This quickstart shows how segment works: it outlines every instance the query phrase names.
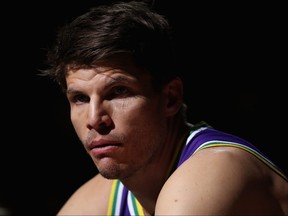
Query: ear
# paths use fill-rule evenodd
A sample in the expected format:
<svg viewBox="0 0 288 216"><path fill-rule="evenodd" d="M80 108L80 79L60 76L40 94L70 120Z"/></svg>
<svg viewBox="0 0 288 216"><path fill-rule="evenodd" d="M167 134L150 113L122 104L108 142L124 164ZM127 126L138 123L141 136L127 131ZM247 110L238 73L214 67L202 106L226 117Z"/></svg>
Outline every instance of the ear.
<svg viewBox="0 0 288 216"><path fill-rule="evenodd" d="M181 79L180 78L176 78L172 80L164 87L164 94L166 97L165 102L166 100L166 105L165 110L166 116L172 116L176 114L178 112L182 105L183 101L183 84Z"/></svg>

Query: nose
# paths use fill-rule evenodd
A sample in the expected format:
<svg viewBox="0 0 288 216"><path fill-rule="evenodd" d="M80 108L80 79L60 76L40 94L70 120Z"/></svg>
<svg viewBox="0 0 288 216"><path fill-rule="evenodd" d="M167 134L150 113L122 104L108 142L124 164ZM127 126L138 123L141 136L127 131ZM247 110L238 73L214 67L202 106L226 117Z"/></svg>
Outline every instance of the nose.
<svg viewBox="0 0 288 216"><path fill-rule="evenodd" d="M114 127L113 124L111 117L109 113L109 105L104 102L93 101L91 100L89 105L88 118L87 124L87 128L91 130L92 129L96 130L99 134L108 134L113 128Z"/></svg>

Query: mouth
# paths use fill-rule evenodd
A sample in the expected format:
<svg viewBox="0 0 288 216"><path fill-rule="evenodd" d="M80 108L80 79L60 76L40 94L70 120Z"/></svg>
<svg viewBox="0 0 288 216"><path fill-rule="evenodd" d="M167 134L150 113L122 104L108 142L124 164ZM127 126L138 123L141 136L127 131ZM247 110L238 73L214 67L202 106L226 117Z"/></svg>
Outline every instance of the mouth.
<svg viewBox="0 0 288 216"><path fill-rule="evenodd" d="M116 151L120 148L121 144L118 142L109 140L99 140L97 141L92 141L88 146L88 148L91 154L95 157L97 157L110 154Z"/></svg>
<svg viewBox="0 0 288 216"><path fill-rule="evenodd" d="M97 148L103 148L111 146L118 146L121 144L115 141L107 140L100 139L102 140L93 141L88 145L88 149L91 150Z"/></svg>

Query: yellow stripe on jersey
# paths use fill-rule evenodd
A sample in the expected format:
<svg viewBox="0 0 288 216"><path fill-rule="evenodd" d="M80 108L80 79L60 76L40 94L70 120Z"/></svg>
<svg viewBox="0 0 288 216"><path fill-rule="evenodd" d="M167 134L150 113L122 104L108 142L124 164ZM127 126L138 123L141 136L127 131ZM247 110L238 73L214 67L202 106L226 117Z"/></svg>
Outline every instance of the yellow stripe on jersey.
<svg viewBox="0 0 288 216"><path fill-rule="evenodd" d="M211 141L209 142L204 143L193 153L195 153L199 150L205 148L219 146L227 146L239 148L244 150L252 154L268 166L278 174L283 177L286 181L288 181L288 177L272 162L270 160L253 149L241 144L237 143L231 143L229 142L225 143L225 141L218 141L220 142L215 141Z"/></svg>
<svg viewBox="0 0 288 216"><path fill-rule="evenodd" d="M113 180L113 181L110 194L108 207L107 214L108 215L115 215L115 212L116 206L115 206L117 202L116 203L117 195L118 193L116 192L118 187L119 187L119 185L120 181L116 180Z"/></svg>
<svg viewBox="0 0 288 216"><path fill-rule="evenodd" d="M137 215L142 216L146 215L144 213L144 209L143 208L137 199L134 197L135 199L136 208L137 212Z"/></svg>

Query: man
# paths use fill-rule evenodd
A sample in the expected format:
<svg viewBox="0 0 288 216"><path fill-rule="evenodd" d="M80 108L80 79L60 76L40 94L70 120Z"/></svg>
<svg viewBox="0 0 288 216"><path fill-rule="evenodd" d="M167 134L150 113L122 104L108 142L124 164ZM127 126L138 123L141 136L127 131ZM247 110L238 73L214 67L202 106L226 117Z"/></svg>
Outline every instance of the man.
<svg viewBox="0 0 288 216"><path fill-rule="evenodd" d="M104 5L92 9L62 28L59 32L55 46L48 54L48 61L50 68L42 72L58 82L65 92L70 103L71 121L80 140L98 169L99 173L77 190L59 211L58 215L246 215L288 215L288 185L287 178L283 172L251 143L239 137L216 130L203 122L192 125L185 120L185 105L183 101L183 84L177 73L177 68L173 63L173 48L171 44L170 27L165 17L154 12L144 2L130 1Z"/></svg>

